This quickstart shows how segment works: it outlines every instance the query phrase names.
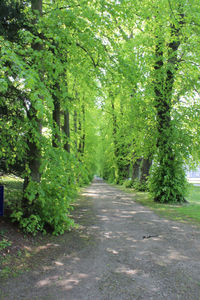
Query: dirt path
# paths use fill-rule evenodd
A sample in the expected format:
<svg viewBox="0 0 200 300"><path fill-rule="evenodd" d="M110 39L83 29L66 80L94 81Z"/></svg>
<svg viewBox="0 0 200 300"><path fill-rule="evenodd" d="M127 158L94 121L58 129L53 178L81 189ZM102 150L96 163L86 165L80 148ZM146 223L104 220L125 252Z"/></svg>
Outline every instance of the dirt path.
<svg viewBox="0 0 200 300"><path fill-rule="evenodd" d="M134 203L131 196L98 180L85 190L74 213L75 218L82 225L79 229L61 237L55 238L39 248L35 256L30 259L31 270L19 276L0 283L0 299L11 300L57 300L105 300L162 299L172 299L200 300L200 229L192 226L162 219L146 208Z"/></svg>

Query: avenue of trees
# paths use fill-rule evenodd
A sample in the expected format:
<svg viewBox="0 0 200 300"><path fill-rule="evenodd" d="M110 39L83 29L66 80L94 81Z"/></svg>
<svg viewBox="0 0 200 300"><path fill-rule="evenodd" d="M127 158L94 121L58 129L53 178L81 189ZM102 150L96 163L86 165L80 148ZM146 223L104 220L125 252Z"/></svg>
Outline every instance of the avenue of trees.
<svg viewBox="0 0 200 300"><path fill-rule="evenodd" d="M12 172L23 178L23 197L17 206L12 207L11 218L19 223L22 228L29 232L44 231L47 226L53 229L54 234L60 234L73 225L73 220L69 217L71 206L79 187L90 182L96 173L110 182L131 184L140 189L148 188L155 201L164 203L175 202L179 203L184 202L187 189L187 182L185 176L185 166L198 164L200 156L200 106L199 97L200 75L200 8L197 0L155 0L131 1L93 0L89 1L45 0L1 0L0 7L0 138L1 143L0 158L0 172Z"/></svg>

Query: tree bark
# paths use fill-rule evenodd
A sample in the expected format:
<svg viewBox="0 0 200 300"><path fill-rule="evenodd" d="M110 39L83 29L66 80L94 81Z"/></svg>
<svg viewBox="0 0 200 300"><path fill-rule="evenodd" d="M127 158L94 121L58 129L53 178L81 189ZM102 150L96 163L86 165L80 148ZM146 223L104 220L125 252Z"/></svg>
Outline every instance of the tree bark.
<svg viewBox="0 0 200 300"><path fill-rule="evenodd" d="M64 112L64 123L63 130L65 134L66 138L66 142L64 144L64 148L69 154L70 152L70 143L69 145L70 137L70 121L69 112L67 108Z"/></svg>
<svg viewBox="0 0 200 300"><path fill-rule="evenodd" d="M152 160L150 159L145 159L143 158L140 165L140 183L143 184L141 183L146 183L149 175L150 168L152 164Z"/></svg>
<svg viewBox="0 0 200 300"><path fill-rule="evenodd" d="M142 159L138 159L133 163L132 178L133 182L135 180L139 180L140 178L140 167Z"/></svg>
<svg viewBox="0 0 200 300"><path fill-rule="evenodd" d="M41 144L39 140L38 142L38 136L42 136L42 121L37 116L37 112L32 103L27 114L29 121L32 127L29 131L27 145L28 143L28 155L27 153L28 161L28 165L30 170L30 174L25 177L23 187L23 188L24 193L30 181L33 181L39 183L41 179L40 167L41 165ZM31 7L33 12L39 12L39 15L42 15L42 0L32 0L31 3ZM30 206L29 201L26 196L23 196L22 205L26 214L28 206ZM35 43L31 45L33 50L36 51L41 51L43 46L39 43ZM36 23L36 20L33 22Z"/></svg>
<svg viewBox="0 0 200 300"><path fill-rule="evenodd" d="M126 138L122 135L119 135L118 130L117 118L115 112L115 107L114 100L111 95L111 107L112 111L113 129L113 137L114 147L114 151L116 162L116 170L117 175L115 179L117 184L126 179L129 177L129 172L130 164L126 158L127 154L127 150L126 148L120 141L124 140ZM121 112L120 110L121 116L123 116L122 109L122 105L121 107Z"/></svg>
<svg viewBox="0 0 200 300"><path fill-rule="evenodd" d="M83 122L82 130L81 145L82 143L81 150L82 154L84 153L85 147L85 107L83 103L82 108Z"/></svg>
<svg viewBox="0 0 200 300"><path fill-rule="evenodd" d="M75 152L77 152L77 112L75 109L73 117L74 125L75 140L74 142L75 144Z"/></svg>
<svg viewBox="0 0 200 300"><path fill-rule="evenodd" d="M56 95L56 91L58 91L59 87L58 83L57 85L56 83L54 87L55 94L53 96L54 109L53 110L53 125L54 131L52 139L52 146L54 147L58 147L61 141L60 132L60 113L61 115L60 106L60 102L57 96Z"/></svg>
<svg viewBox="0 0 200 300"><path fill-rule="evenodd" d="M179 202L183 201L182 191L173 185L172 182L179 182L181 186L180 176L177 172L179 163L179 170L181 170L181 163L177 159L177 155L174 150L174 145L173 136L174 128L171 121L172 101L174 81L178 65L177 51L180 45L180 39L179 35L180 29L183 23L183 15L180 14L179 26L171 25L171 41L168 45L168 58L166 63L164 66L164 55L162 50L165 45L163 41L162 42L163 37L157 38L157 42L155 54L156 58L156 62L154 67L155 73L155 85L154 89L155 95L155 106L157 114L157 126L158 136L157 140L158 158L157 175L160 181L156 184L157 188L155 199L154 200L158 202L169 202L171 196L171 201ZM164 193L166 189L168 193ZM168 181L165 180L169 177ZM168 175L166 178L166 172ZM170 197L169 195L170 190Z"/></svg>
<svg viewBox="0 0 200 300"><path fill-rule="evenodd" d="M81 109L81 111L79 117L79 124L78 122L79 126L78 129L80 136L79 142L78 145L78 152L82 155L84 154L85 146L85 108L84 104L82 104Z"/></svg>

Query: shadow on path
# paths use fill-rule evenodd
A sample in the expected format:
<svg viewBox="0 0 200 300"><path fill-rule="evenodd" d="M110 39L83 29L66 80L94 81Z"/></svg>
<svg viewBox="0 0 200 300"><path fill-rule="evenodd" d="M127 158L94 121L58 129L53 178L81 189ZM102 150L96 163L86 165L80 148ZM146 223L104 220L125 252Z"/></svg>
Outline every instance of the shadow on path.
<svg viewBox="0 0 200 300"><path fill-rule="evenodd" d="M161 299L186 299L195 300L200 299L200 230L194 226L162 219L146 208L135 203L133 195L127 194L97 179L90 187L84 190L73 214L76 221L80 224L80 228L55 239L41 248L31 262L32 269L16 278L8 279L1 287L0 299L13 300L20 300L24 299L31 300L41 299L78 300L96 300Z"/></svg>

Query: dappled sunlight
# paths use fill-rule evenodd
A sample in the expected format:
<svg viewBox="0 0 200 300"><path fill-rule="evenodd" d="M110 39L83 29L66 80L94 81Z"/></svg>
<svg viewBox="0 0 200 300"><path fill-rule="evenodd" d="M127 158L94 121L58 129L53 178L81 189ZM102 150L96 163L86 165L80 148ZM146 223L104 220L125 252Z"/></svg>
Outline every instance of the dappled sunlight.
<svg viewBox="0 0 200 300"><path fill-rule="evenodd" d="M120 201L113 200L112 202L113 204L120 205L123 200L122 198ZM124 202L123 205L124 206L130 206L133 204Z"/></svg>
<svg viewBox="0 0 200 300"><path fill-rule="evenodd" d="M56 276L48 277L46 278L37 282L36 287L41 287L54 285L53 284L57 281L58 277L59 276L54 275Z"/></svg>
<svg viewBox="0 0 200 300"><path fill-rule="evenodd" d="M132 238L134 237L126 237L126 241L133 243L139 242L137 241L139 240Z"/></svg>
<svg viewBox="0 0 200 300"><path fill-rule="evenodd" d="M111 220L107 217L109 216L102 215L104 216L100 215L97 215L98 218L103 221L108 221Z"/></svg>
<svg viewBox="0 0 200 300"><path fill-rule="evenodd" d="M61 288L65 290L70 290L75 286L79 284L81 280L88 278L89 275L88 274L80 273L75 273L77 274L69 275L68 278L61 279L61 278L58 279L57 284L59 287L63 287Z"/></svg>
<svg viewBox="0 0 200 300"><path fill-rule="evenodd" d="M63 263L59 261L55 261L55 263L54 261L55 265L59 266L63 266L64 264Z"/></svg>
<svg viewBox="0 0 200 300"><path fill-rule="evenodd" d="M188 289L193 283L186 278L194 272L196 282L200 282L199 266L200 267L199 259L200 241L194 239L192 232L185 233L184 225L161 218L145 207L134 203L131 197L124 197L113 188L103 185L103 187L96 190L94 186L85 193L85 198L81 198L79 204L72 214L80 225L70 233L66 233L63 239L59 238L60 244L53 242L34 247L34 251L28 246L26 250L34 252L40 261L40 271L31 273L31 284L38 295L45 293L47 299L75 300L84 299L140 299L135 294L147 297L142 299L169 299L160 292L166 288L166 277L171 287L172 295L176 295L177 285L181 290L183 285ZM53 295L50 299L47 295ZM81 293L81 297L77 297Z"/></svg>
<svg viewBox="0 0 200 300"><path fill-rule="evenodd" d="M46 265L42 266L42 270L45 272L47 272L55 268L54 267L54 266L51 265L45 266Z"/></svg>
<svg viewBox="0 0 200 300"><path fill-rule="evenodd" d="M28 251L31 252L32 251L32 247L24 245L24 247L23 248Z"/></svg>
<svg viewBox="0 0 200 300"><path fill-rule="evenodd" d="M88 276L89 275L80 273L72 274L69 272L68 272L62 277L57 275L48 277L44 278L46 279L39 280L36 284L36 288L47 287L52 287L56 285L63 288L65 290L69 290L73 288L75 286L79 284L80 280L87 278Z"/></svg>
<svg viewBox="0 0 200 300"><path fill-rule="evenodd" d="M182 260L180 261L185 260L189 259L184 255L181 255L179 251L178 253L178 251L174 249L171 249L167 251L170 252L166 255L169 260L169 261L174 260Z"/></svg>
<svg viewBox="0 0 200 300"><path fill-rule="evenodd" d="M116 271L116 272L123 273L130 276L131 274L131 276L137 274L138 272L142 272L140 270L136 269L131 269L127 267L119 267L121 268L117 268Z"/></svg>
<svg viewBox="0 0 200 300"><path fill-rule="evenodd" d="M150 237L151 239L151 241L162 241L162 237L160 236L147 235L147 238L145 235L141 238L143 238L142 241L143 243L147 243L149 239Z"/></svg>
<svg viewBox="0 0 200 300"><path fill-rule="evenodd" d="M104 213L107 213L109 211L106 209L102 209L100 210Z"/></svg>
<svg viewBox="0 0 200 300"><path fill-rule="evenodd" d="M46 250L53 247L59 247L60 245L59 244L51 243L46 243L48 244L36 247L35 252L37 253L41 251L42 250Z"/></svg>
<svg viewBox="0 0 200 300"><path fill-rule="evenodd" d="M181 227L177 226L172 226L172 228L179 231L184 232L184 231Z"/></svg>
<svg viewBox="0 0 200 300"><path fill-rule="evenodd" d="M100 194L96 193L92 192L94 193L90 192L85 193L87 192L81 194L84 196L91 197L99 197L99 195Z"/></svg>
<svg viewBox="0 0 200 300"><path fill-rule="evenodd" d="M115 249L108 248L105 250L115 255L119 254L119 251L113 250Z"/></svg>
<svg viewBox="0 0 200 300"><path fill-rule="evenodd" d="M113 238L113 232L105 232L104 231L103 236L108 239Z"/></svg>

